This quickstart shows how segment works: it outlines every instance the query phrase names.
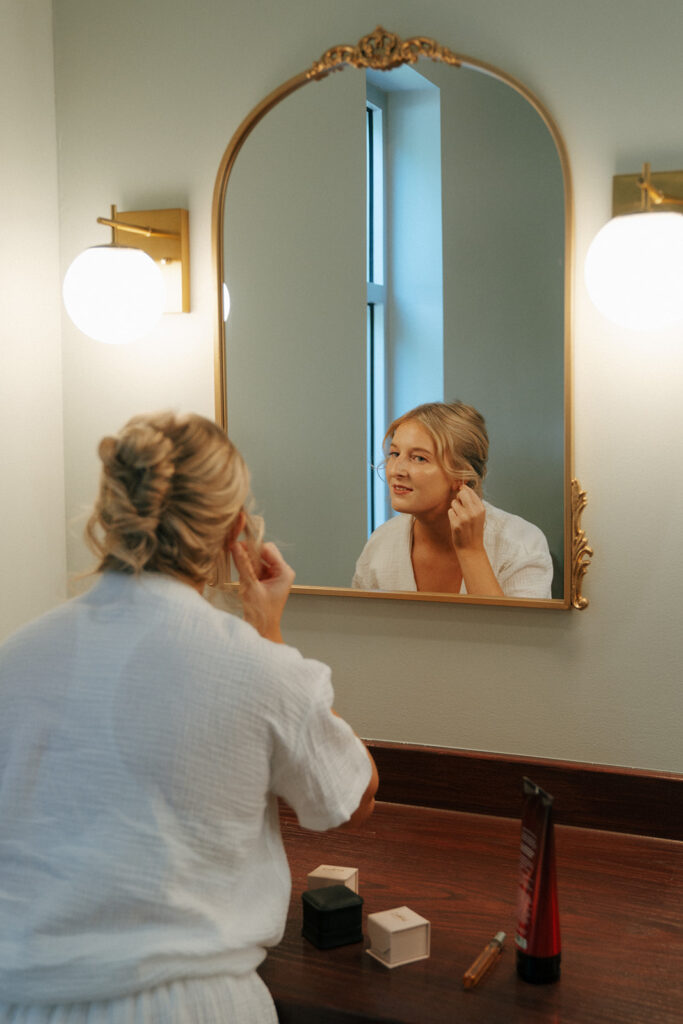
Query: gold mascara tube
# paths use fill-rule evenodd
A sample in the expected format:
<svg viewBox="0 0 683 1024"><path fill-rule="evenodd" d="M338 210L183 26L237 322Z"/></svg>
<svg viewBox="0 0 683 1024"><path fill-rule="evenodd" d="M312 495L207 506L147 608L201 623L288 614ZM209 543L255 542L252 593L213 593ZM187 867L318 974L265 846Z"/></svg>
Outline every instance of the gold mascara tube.
<svg viewBox="0 0 683 1024"><path fill-rule="evenodd" d="M502 953L503 944L506 937L505 932L499 931L479 955L463 976L463 985L465 989L470 989L476 986L483 977Z"/></svg>

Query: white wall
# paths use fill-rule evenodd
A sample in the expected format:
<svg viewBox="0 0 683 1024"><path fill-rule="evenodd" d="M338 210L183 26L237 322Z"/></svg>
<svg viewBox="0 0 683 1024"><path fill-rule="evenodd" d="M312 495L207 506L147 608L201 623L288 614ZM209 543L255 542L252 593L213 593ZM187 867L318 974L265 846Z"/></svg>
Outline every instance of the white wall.
<svg viewBox="0 0 683 1024"><path fill-rule="evenodd" d="M65 596L65 559L61 363L59 321L57 163L52 46L51 0L0 0L0 497L0 639Z"/></svg>
<svg viewBox="0 0 683 1024"><path fill-rule="evenodd" d="M576 192L576 269L580 269L589 241L610 214L611 175L636 170L646 158L659 170L683 166L681 111L683 10L680 0L659 0L654 9L634 0L422 0L289 0L232 0L119 0L116 4L55 0L62 266L86 245L109 238L94 222L114 201L119 207L188 205L191 216L193 314L163 325L152 340L119 352L94 345L65 326L64 374L67 489L70 513L93 496L95 439L143 408L172 405L213 414L213 340L210 217L213 182L225 145L244 115L273 87L302 70L330 45L355 41L379 22L402 35L423 34L505 69L533 89L555 117L568 145ZM591 307L577 272L575 311L575 470L590 497L584 523L596 553L584 587L592 606L580 613L304 597L292 598L287 614L287 636L305 652L333 664L338 707L364 736L670 770L682 770L680 656L682 474L680 469L682 338L630 336L609 327ZM69 547L72 568L83 563L77 541ZM14 573L14 588L26 586L23 574Z"/></svg>

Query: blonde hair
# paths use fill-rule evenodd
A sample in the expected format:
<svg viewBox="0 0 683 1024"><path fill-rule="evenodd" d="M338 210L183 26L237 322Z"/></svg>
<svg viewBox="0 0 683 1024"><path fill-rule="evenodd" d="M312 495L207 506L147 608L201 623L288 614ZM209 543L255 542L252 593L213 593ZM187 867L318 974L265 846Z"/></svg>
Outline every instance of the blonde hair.
<svg viewBox="0 0 683 1024"><path fill-rule="evenodd" d="M488 456L489 442L484 417L473 407L457 401L451 403L436 402L423 404L407 412L393 421L388 428L383 440L383 449L387 457L394 433L401 424L408 421L418 421L428 432L434 443L437 461L446 474L455 481L463 481L481 497Z"/></svg>
<svg viewBox="0 0 683 1024"><path fill-rule="evenodd" d="M210 420L191 413L180 417L169 411L133 417L117 435L104 437L97 448L102 467L98 497L86 527L86 539L100 561L95 571L112 570L129 574L155 571L224 589L229 580L229 556L225 550L225 540L238 523L240 513L245 511L245 532L260 542L262 521L249 515L245 506L249 496L249 473L242 457L222 429Z"/></svg>

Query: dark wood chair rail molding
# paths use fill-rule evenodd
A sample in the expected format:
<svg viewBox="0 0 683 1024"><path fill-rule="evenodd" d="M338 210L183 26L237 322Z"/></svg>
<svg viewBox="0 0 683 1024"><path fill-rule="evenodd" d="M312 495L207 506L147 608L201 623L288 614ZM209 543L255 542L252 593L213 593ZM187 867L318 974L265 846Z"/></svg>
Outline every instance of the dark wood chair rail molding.
<svg viewBox="0 0 683 1024"><path fill-rule="evenodd" d="M683 841L683 775L573 762L375 741L366 741L378 767L381 784L376 798L385 802L517 818L521 811L521 780L525 774L555 797L555 821L562 824Z"/></svg>

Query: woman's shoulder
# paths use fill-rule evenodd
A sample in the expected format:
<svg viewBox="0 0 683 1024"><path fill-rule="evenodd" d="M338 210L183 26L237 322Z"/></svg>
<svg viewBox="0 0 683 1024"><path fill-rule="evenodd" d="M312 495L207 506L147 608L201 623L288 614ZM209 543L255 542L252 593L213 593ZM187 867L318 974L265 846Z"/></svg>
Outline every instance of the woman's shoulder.
<svg viewBox="0 0 683 1024"><path fill-rule="evenodd" d="M518 515L505 511L485 501L486 515L485 532L490 540L523 548L536 548L541 547L547 549L547 541L545 535L539 527Z"/></svg>
<svg viewBox="0 0 683 1024"><path fill-rule="evenodd" d="M0 642L0 664L7 664L12 658L23 662L28 655L43 648L49 653L52 641L63 637L68 629L68 624L73 612L73 599L52 608L36 618L17 626L11 633Z"/></svg>
<svg viewBox="0 0 683 1024"><path fill-rule="evenodd" d="M547 599L551 597L553 566L548 544L544 533L535 525L519 516L485 503L487 515L485 525L484 542L490 561L505 595L509 597Z"/></svg>
<svg viewBox="0 0 683 1024"><path fill-rule="evenodd" d="M255 675L266 688L273 685L279 687L288 681L297 686L301 681L310 686L313 679L329 677L329 668L321 662L303 656L298 649L285 643L275 643L262 637L257 629L232 611L227 611L205 600L204 615L218 646L222 649L231 666L246 675Z"/></svg>

